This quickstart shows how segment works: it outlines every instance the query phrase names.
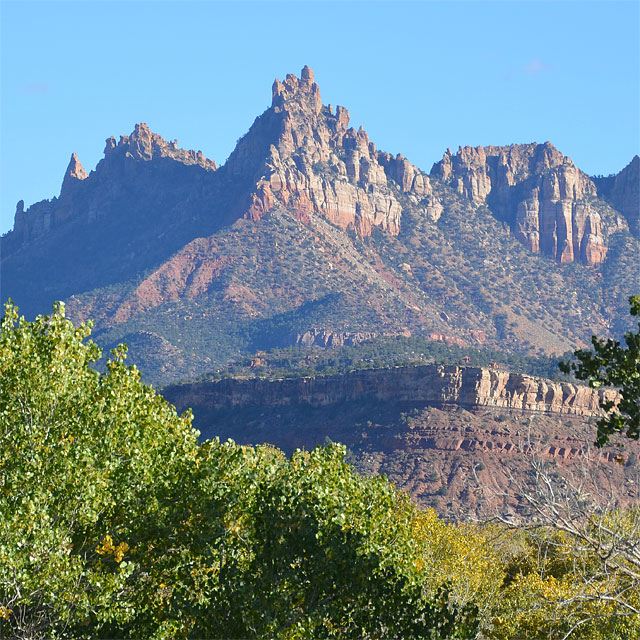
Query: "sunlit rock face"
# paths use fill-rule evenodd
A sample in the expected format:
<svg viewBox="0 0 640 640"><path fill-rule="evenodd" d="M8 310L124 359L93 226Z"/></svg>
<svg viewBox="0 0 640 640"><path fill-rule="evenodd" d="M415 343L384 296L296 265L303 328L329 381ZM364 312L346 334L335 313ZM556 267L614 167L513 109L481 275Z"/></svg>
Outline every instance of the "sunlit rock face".
<svg viewBox="0 0 640 640"><path fill-rule="evenodd" d="M245 217L259 219L276 204L284 205L304 221L311 214L321 215L343 229L352 228L362 236L369 235L374 226L398 235L401 223L402 208L396 195L401 192L433 219L438 217L442 209L433 199L429 178L401 155L394 156L378 151L364 130L349 128L349 112L343 107L323 106L318 86L310 69L304 66L300 78L290 73L283 81L276 79L272 91L272 106L256 120L250 130L240 141L224 169L232 175L247 178L255 185L242 205Z"/></svg>
<svg viewBox="0 0 640 640"><path fill-rule="evenodd" d="M487 204L500 217L509 222L515 236L534 253L551 256L561 263L580 261L588 265L597 265L605 259L607 251L606 236L599 211L593 202L598 195L595 183L549 142L542 144L533 144L460 148L455 155L447 151L442 160L434 165L431 175L442 179L459 193L477 204Z"/></svg>

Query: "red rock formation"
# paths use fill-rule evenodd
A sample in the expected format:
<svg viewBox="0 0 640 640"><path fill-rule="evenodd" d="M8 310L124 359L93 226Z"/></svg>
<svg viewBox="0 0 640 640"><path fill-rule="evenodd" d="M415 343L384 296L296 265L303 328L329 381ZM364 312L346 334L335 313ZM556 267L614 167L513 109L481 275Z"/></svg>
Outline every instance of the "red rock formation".
<svg viewBox="0 0 640 640"><path fill-rule="evenodd" d="M487 203L500 216L510 221L516 237L533 252L552 256L562 263L579 260L589 265L599 264L606 256L607 246L600 216L590 201L598 195L595 183L548 142L542 145L535 144L460 148L455 156L448 150L442 160L433 166L432 175L439 177L461 194L477 204Z"/></svg>
<svg viewBox="0 0 640 640"><path fill-rule="evenodd" d="M637 504L637 478L632 464L620 464L618 450L587 453L595 434L592 417L599 413L598 400L603 394L615 399L616 393L486 368L435 365L358 371L342 375L279 380L239 379L177 385L163 389L163 394L181 410L192 407L197 425L204 437L232 438L243 445L269 442L290 452L298 448L311 449L329 439L346 445L357 468L367 473L385 473L396 486L410 493L418 504L435 507L442 515L459 519L463 514L492 515L495 507L504 506L508 512L520 501L512 483L528 479L532 460L538 457L552 463L558 471L580 474L588 467L593 489L626 504ZM622 461L638 456L638 443L626 442Z"/></svg>
<svg viewBox="0 0 640 640"><path fill-rule="evenodd" d="M283 81L276 79L273 85L272 107L258 119L230 157L225 169L234 175L248 177L255 185L242 207L245 217L256 220L276 205L286 206L304 221L311 214L323 216L341 228L353 227L360 235L369 235L373 227L379 227L395 234L399 233L402 208L395 191L389 184L390 180L415 204L423 207L426 215L437 218L443 209L432 199L429 178L400 155L394 157L389 154L378 152L364 130L349 128L349 112L339 105L334 114L331 106L323 107L318 86L310 69L304 66L300 79L290 73ZM266 160L256 163L256 158Z"/></svg>
<svg viewBox="0 0 640 640"><path fill-rule="evenodd" d="M454 405L467 408L490 407L526 411L584 416L599 415L599 398L617 399L617 392L609 390L596 390L583 385L545 380L527 375L486 368L449 365L426 365L355 371L350 373L310 378L295 378L271 381L263 379L226 379L216 382L204 382L168 388L168 397L176 406L212 409L258 405L263 406L285 406L295 404L305 404L316 406L367 399L439 406Z"/></svg>
<svg viewBox="0 0 640 640"><path fill-rule="evenodd" d="M63 179L61 193L63 193L74 186L76 182L84 180L89 176L79 161L77 154L73 153Z"/></svg>
<svg viewBox="0 0 640 640"><path fill-rule="evenodd" d="M611 192L610 199L614 207L618 210L626 217L631 231L635 236L640 238L640 158L637 154L632 160L615 178Z"/></svg>
<svg viewBox="0 0 640 640"><path fill-rule="evenodd" d="M134 131L128 136L121 136L117 145L114 136L106 139L105 154L105 160L109 159L113 154L123 156L127 159L146 162L163 158L169 158L186 165L197 165L214 172L217 168L215 161L206 158L201 151L186 150L177 147L177 140L168 142L150 130L146 123L140 123L135 125Z"/></svg>

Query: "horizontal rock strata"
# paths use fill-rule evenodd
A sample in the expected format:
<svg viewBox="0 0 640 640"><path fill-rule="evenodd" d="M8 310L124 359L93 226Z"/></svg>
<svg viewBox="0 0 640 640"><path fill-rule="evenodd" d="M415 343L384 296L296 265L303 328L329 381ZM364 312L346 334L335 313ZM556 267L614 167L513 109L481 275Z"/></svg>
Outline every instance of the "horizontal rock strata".
<svg viewBox="0 0 640 640"><path fill-rule="evenodd" d="M527 411L589 416L599 413L599 400L603 395L614 400L618 394L611 390L597 390L581 385L564 382L554 382L526 375L485 368L442 365L423 366L354 371L349 374L276 380L252 379L230 379L170 387L165 390L167 397L179 407L198 406L213 409L256 405L268 407L307 404L311 406L324 406L340 402L360 400L367 398L429 406L455 405L467 408L490 407Z"/></svg>

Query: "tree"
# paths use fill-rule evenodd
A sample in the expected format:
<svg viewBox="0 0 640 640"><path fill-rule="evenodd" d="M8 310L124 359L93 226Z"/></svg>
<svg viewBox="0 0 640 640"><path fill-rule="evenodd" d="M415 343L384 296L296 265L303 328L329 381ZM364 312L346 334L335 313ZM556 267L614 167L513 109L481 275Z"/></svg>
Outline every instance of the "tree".
<svg viewBox="0 0 640 640"><path fill-rule="evenodd" d="M172 406L141 381L137 368L124 366L126 347L114 349L103 374L93 369L101 350L89 340L90 323L74 327L58 302L51 313L27 322L9 302L1 322L0 352L0 636L16 638L174 638L179 637L278 638L339 637L460 639L475 637L478 624L475 599L458 597L442 570L435 581L426 554L428 541L415 534L420 526L416 507L383 478L361 478L344 462L345 448L335 445L287 456L272 447L243 447L214 440L198 445L190 414L178 416Z"/></svg>
<svg viewBox="0 0 640 640"><path fill-rule="evenodd" d="M597 424L597 433L596 446L603 447L614 433L623 433L629 438L638 440L640 436L640 318L637 332L627 331L624 335L626 346L622 347L619 341L592 336L593 351L577 350L574 354L579 362L560 362L560 369L567 374L572 372L579 380L587 380L592 388L604 386L620 387L620 401L603 397L600 403L606 414ZM637 295L629 298L631 316L640 316L640 299Z"/></svg>
<svg viewBox="0 0 640 640"><path fill-rule="evenodd" d="M520 447L531 465L527 474L510 474L509 491L487 488L488 501L518 496L520 507L511 513L497 512L493 518L507 527L499 537L506 541L503 562L506 575L502 597L496 611L496 631L489 637L504 640L523 637L542 640L632 640L640 635L640 508L622 504L607 466L618 466L617 462L601 452L595 452L586 444L573 461L560 465L548 456L546 448L530 436ZM636 495L640 489L640 472L626 477L631 495Z"/></svg>
<svg viewBox="0 0 640 640"><path fill-rule="evenodd" d="M108 619L123 625L136 614L131 583L139 567L131 560L143 540L161 542L164 522L161 505L187 472L197 453L197 433L190 426L190 415L177 416L174 408L141 382L138 370L124 365L125 347L116 349L103 375L91 368L101 355L97 346L89 341L90 323L75 328L65 317L63 303L56 303L52 314L40 316L32 323L18 317L16 306L8 302L1 323L0 346L0 612L1 634L17 638L41 638L62 635L76 624L97 628Z"/></svg>

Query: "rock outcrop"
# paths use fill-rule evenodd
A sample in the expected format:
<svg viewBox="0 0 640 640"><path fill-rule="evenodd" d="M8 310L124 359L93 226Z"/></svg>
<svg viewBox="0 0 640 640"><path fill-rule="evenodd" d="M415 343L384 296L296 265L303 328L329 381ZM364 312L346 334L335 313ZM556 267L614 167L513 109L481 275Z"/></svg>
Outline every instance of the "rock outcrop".
<svg viewBox="0 0 640 640"><path fill-rule="evenodd" d="M150 130L146 123L135 124L134 130L130 136L120 136L118 144L113 136L107 139L104 152L105 158L102 162L109 163L114 161L115 157L125 161L129 160L147 162L167 158L188 166L197 165L209 171L214 171L218 168L216 162L206 158L202 152L178 148L177 140L167 141Z"/></svg>
<svg viewBox="0 0 640 640"><path fill-rule="evenodd" d="M615 178L611 189L610 200L613 206L624 215L628 222L630 230L636 237L640 238L640 158L637 154L632 160Z"/></svg>
<svg viewBox="0 0 640 640"><path fill-rule="evenodd" d="M455 155L448 150L441 161L433 166L431 175L440 178L458 192L476 204L486 204L500 217L509 223L516 237L534 253L552 256L562 264L578 260L588 265L597 265L604 260L607 252L606 235L601 216L593 202L597 195L596 184L548 142L543 144L533 144L460 148Z"/></svg>
<svg viewBox="0 0 640 640"><path fill-rule="evenodd" d="M73 189L78 182L84 180L88 177L88 174L80 162L76 154L73 153L63 179L61 191L61 195Z"/></svg>
<svg viewBox="0 0 640 640"><path fill-rule="evenodd" d="M113 136L106 140L105 156L98 164L95 170L88 175L74 152L72 156L63 179L60 197L35 203L25 211L23 200L17 203L13 229L3 240L3 254L8 255L24 244L42 236L70 220L89 223L102 216L110 215L116 201L118 210L126 209L128 205L135 207L144 206L151 210L158 209L158 199L162 197L166 210L175 207L175 201L158 187L167 187L175 183L182 183L176 191L187 191L193 200L201 190L202 176L187 173L190 168L197 168L209 175L218 169L216 163L204 156L202 152L178 148L176 140L169 142L151 131L145 123L136 125L130 136L121 136L118 143Z"/></svg>
<svg viewBox="0 0 640 640"><path fill-rule="evenodd" d="M485 518L495 515L495 510L513 514L523 504L514 486L531 478L532 462L543 460L557 472L581 479L587 468L589 488L624 505L637 504L638 488L637 469L638 443L627 441L623 450L614 447L600 451L589 450L596 431L591 417L598 414L598 400L603 394L615 399L616 392L594 390L584 386L555 382L494 369L435 365L360 371L314 379L280 380L226 380L165 388L163 394L181 410L193 408L195 425L205 438L231 438L241 444L271 443L289 453L300 447L309 450L330 440L348 446L350 462L363 473L385 473L397 487L407 491L419 505L431 507L447 518L459 519L467 515Z"/></svg>
<svg viewBox="0 0 640 640"><path fill-rule="evenodd" d="M526 375L485 368L448 365L427 365L421 366L356 371L346 374L276 380L255 379L228 379L169 387L165 391L166 397L180 408L197 407L216 409L257 405L262 406L285 406L295 404L306 404L314 407L365 399L438 407L452 405L468 408L489 407L527 411L585 416L597 415L599 411L599 399L604 396L609 399L617 399L617 392L609 390L596 390L585 386L562 382L554 382Z"/></svg>
<svg viewBox="0 0 640 640"><path fill-rule="evenodd" d="M318 86L310 69L304 66L300 78L290 73L283 81L276 79L273 85L271 108L258 118L231 155L225 167L230 174L253 185L249 194L240 204L240 212L250 219L259 219L272 207L280 205L292 210L303 221L311 214L321 215L343 229L352 228L362 236L369 235L375 226L394 234L399 233L402 211L399 193L423 209L426 215L436 219L443 209L433 197L429 178L401 155L394 156L378 151L361 127L357 130L349 126L349 112L343 107L323 106Z"/></svg>
<svg viewBox="0 0 640 640"><path fill-rule="evenodd" d="M344 332L321 329L311 329L301 334L298 334L295 339L295 344L307 347L311 346L315 346L337 348L347 345L347 346L359 344L363 342L375 339L380 334L373 332Z"/></svg>

